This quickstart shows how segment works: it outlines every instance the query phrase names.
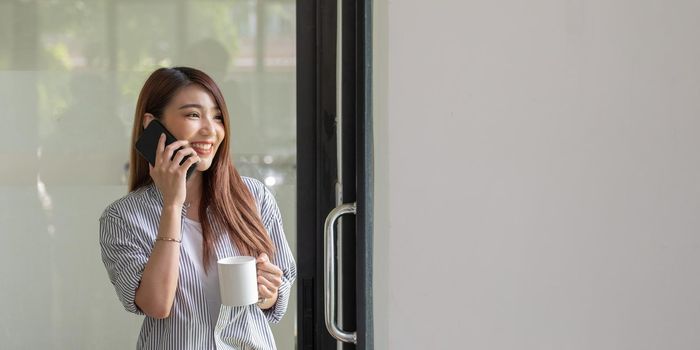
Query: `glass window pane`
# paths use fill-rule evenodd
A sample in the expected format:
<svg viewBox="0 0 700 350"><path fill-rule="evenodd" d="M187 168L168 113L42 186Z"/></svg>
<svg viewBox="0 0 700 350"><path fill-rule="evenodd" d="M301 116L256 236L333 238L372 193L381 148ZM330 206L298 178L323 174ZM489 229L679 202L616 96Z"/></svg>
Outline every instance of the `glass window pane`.
<svg viewBox="0 0 700 350"><path fill-rule="evenodd" d="M192 65L210 74L221 87L230 110L233 160L242 174L264 181L275 195L282 212L286 234L292 251L296 249L295 1L246 0L228 1L160 1L146 2L106 0L84 1L55 0L30 2L20 1L0 1L0 106L4 106L0 119L6 130L0 144L0 275L7 279L0 292L0 348L109 349L134 348L143 318L124 312L102 264L98 242L98 218L107 205L126 193L130 135L137 96L146 77L159 66ZM272 326L279 350L295 348L296 296L294 287L287 312L281 324Z"/></svg>

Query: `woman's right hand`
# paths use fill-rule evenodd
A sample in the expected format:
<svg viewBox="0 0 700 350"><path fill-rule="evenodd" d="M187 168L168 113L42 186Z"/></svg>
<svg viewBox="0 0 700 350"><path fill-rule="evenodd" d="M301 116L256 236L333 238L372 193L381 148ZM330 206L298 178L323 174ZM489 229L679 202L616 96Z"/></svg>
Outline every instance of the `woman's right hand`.
<svg viewBox="0 0 700 350"><path fill-rule="evenodd" d="M157 148L155 166L149 165L150 175L156 185L163 195L164 206L171 205L183 206L186 196L186 173L190 166L200 160L194 149L188 146L188 141L181 140L172 143L166 147L165 144L165 134L161 134ZM186 155L191 155L181 166L180 163ZM178 152L174 151L183 146Z"/></svg>

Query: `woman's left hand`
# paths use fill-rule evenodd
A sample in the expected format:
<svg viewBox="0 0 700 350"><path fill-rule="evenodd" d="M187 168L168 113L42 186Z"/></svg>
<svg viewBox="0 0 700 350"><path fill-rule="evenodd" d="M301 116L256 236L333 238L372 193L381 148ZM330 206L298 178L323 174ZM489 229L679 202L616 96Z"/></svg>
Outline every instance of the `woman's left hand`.
<svg viewBox="0 0 700 350"><path fill-rule="evenodd" d="M256 258L257 271L258 293L261 300L262 298L261 307L267 306L268 309L270 307L275 303L278 296L278 290L282 282L282 270L275 265L271 263L267 254L263 253Z"/></svg>

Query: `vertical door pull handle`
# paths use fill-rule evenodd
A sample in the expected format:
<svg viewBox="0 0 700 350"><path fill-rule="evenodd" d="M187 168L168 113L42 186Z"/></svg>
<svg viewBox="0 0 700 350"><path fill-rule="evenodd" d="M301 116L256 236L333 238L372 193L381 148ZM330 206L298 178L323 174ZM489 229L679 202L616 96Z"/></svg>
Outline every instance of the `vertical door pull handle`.
<svg viewBox="0 0 700 350"><path fill-rule="evenodd" d="M339 341L356 344L357 342L357 333L344 331L338 328L336 320L336 309L337 305L336 294L336 282L335 284L336 273L335 258L336 254L335 250L336 246L335 237L335 224L338 218L345 214L356 214L356 203L342 204L331 211L326 218L324 226L324 268L325 272L324 287L325 319L325 324L330 334Z"/></svg>

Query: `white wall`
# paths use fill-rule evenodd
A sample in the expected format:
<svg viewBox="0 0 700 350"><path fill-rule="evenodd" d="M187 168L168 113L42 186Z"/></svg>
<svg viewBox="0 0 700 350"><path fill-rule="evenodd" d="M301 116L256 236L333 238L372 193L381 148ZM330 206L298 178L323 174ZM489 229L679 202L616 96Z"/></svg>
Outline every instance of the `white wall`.
<svg viewBox="0 0 700 350"><path fill-rule="evenodd" d="M377 349L700 349L700 156L700 20L700 1L571 0L567 1L456 1L376 0L374 7L376 200L375 255L375 340Z"/></svg>

